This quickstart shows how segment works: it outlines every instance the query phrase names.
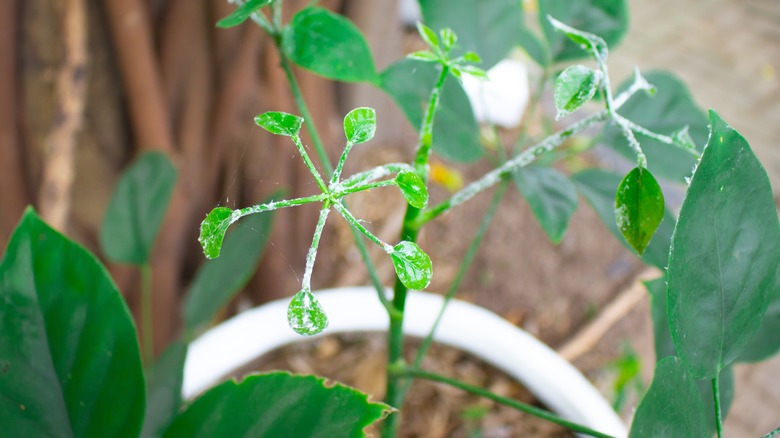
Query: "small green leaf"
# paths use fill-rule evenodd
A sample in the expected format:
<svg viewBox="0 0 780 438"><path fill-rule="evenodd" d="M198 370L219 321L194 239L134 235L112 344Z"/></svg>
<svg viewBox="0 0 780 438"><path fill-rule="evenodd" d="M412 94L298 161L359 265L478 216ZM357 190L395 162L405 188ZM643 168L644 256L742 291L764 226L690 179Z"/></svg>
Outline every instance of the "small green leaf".
<svg viewBox="0 0 780 438"><path fill-rule="evenodd" d="M231 222L233 210L226 207L217 207L210 212L201 224L200 230L199 241L207 258L213 259L219 256L225 234Z"/></svg>
<svg viewBox="0 0 780 438"><path fill-rule="evenodd" d="M12 437L138 437L143 419L145 402L144 379L136 332L131 315L123 299L106 270L93 255L43 222L32 209L28 208L9 240L0 268L0 381L0 435Z"/></svg>
<svg viewBox="0 0 780 438"><path fill-rule="evenodd" d="M549 15L546 16L548 20L555 30L563 34L582 49L589 53L594 59L606 61L608 54L608 47L606 42L599 36L591 33L576 29L561 22Z"/></svg>
<svg viewBox="0 0 780 438"><path fill-rule="evenodd" d="M440 34L443 46L445 50L449 50L454 47L457 42L458 38L454 31L450 27L445 27L440 30Z"/></svg>
<svg viewBox="0 0 780 438"><path fill-rule="evenodd" d="M429 51L417 51L407 55L406 58L419 61L426 62L438 62L440 61L439 57L435 54Z"/></svg>
<svg viewBox="0 0 780 438"><path fill-rule="evenodd" d="M254 12L258 11L262 8L271 3L271 0L249 0L237 8L233 13L223 18L217 23L217 27L224 28L228 28L236 26L242 23L250 17Z"/></svg>
<svg viewBox="0 0 780 438"><path fill-rule="evenodd" d="M655 372L652 384L638 406L629 433L629 438L664 437L672 438L681 437L705 437L707 432L704 408L699 392L694 379L687 370L683 362L678 357L667 357L656 364Z"/></svg>
<svg viewBox="0 0 780 438"><path fill-rule="evenodd" d="M345 135L348 142L353 145L369 141L374 137L376 129L376 111L372 108L363 107L354 109L345 116L343 124Z"/></svg>
<svg viewBox="0 0 780 438"><path fill-rule="evenodd" d="M686 125L682 128L673 132L671 135L672 140L679 146L688 149L696 151L697 149L693 139L689 132L689 126Z"/></svg>
<svg viewBox="0 0 780 438"><path fill-rule="evenodd" d="M570 0L538 0L539 16L540 23L548 43L550 60L554 62L568 61L575 59L587 58L589 53L581 48L583 43L587 46L594 44L606 54L606 47L616 47L628 30L628 5L626 0L578 0L574 3ZM557 31L547 19L548 14L563 23L569 23L576 27L575 32L595 35L598 39L587 37L582 41L575 42L565 35Z"/></svg>
<svg viewBox="0 0 780 438"><path fill-rule="evenodd" d="M463 73L468 74L478 79L489 80L486 72L482 69L478 67L471 65L462 65L457 68Z"/></svg>
<svg viewBox="0 0 780 438"><path fill-rule="evenodd" d="M300 437L319 438L342 437L362 437L364 428L385 416L394 409L382 403L369 402L367 395L356 390L337 383L327 382L324 378L313 376L292 375L284 371L248 376L241 383L231 380L212 388L192 403L175 421L164 436L168 438L186 437L191 438L235 437Z"/></svg>
<svg viewBox="0 0 780 438"><path fill-rule="evenodd" d="M660 186L652 175L646 168L637 167L628 173L619 186L615 199L615 219L619 230L628 243L641 255L647 247L664 216L664 199Z"/></svg>
<svg viewBox="0 0 780 438"><path fill-rule="evenodd" d="M432 264L428 255L420 249L418 245L412 242L406 241L402 241L394 247L390 255L395 268L396 273L403 284L408 288L414 290L422 290L428 286L432 278Z"/></svg>
<svg viewBox="0 0 780 438"><path fill-rule="evenodd" d="M567 68L555 79L554 98L557 111L556 119L559 119L573 112L593 98L600 86L602 75L600 71L591 69L581 65L575 65Z"/></svg>
<svg viewBox="0 0 780 438"><path fill-rule="evenodd" d="M396 178L396 182L404 197L411 206L420 209L426 208L428 201L428 190L423 180L413 172L409 171L401 171Z"/></svg>
<svg viewBox="0 0 780 438"><path fill-rule="evenodd" d="M463 56L463 60L467 62L474 63L481 63L482 61L478 54L472 51L467 51Z"/></svg>
<svg viewBox="0 0 780 438"><path fill-rule="evenodd" d="M774 289L780 256L780 225L768 176L745 139L714 112L710 111L710 137L688 188L673 237L668 270L668 314L673 339L678 352L696 378L711 379L738 357L760 326Z"/></svg>
<svg viewBox="0 0 780 438"><path fill-rule="evenodd" d="M322 8L311 7L300 10L282 32L282 50L296 64L326 78L346 82L367 82L376 83L378 79L373 58L369 46L359 29L345 17Z"/></svg>
<svg viewBox="0 0 780 438"><path fill-rule="evenodd" d="M148 263L154 242L165 215L176 181L176 171L170 161L164 154L157 152L149 152L140 156L121 176L113 193L104 217L100 231L100 240L101 248L108 258L116 262L140 265Z"/></svg>
<svg viewBox="0 0 780 438"><path fill-rule="evenodd" d="M146 438L153 438L160 437L177 415L182 403L182 386L184 370L184 363L187 351L187 344L181 340L170 345L164 352L147 374L147 397L146 412L141 437Z"/></svg>
<svg viewBox="0 0 780 438"><path fill-rule="evenodd" d="M570 220L577 208L578 202L578 195L575 186L562 174L554 169L540 166L526 166L513 174L513 179L517 187L529 204L536 218L551 241L556 244L560 243L567 228Z"/></svg>
<svg viewBox="0 0 780 438"><path fill-rule="evenodd" d="M326 314L318 301L309 290L300 290L292 299L289 303L287 317L289 326L297 333L301 335L308 336L314 335L320 333L327 327L329 322Z"/></svg>
<svg viewBox="0 0 780 438"><path fill-rule="evenodd" d="M304 119L298 116L288 113L271 111L259 115L255 117L255 123L272 134L293 137L298 136Z"/></svg>
<svg viewBox="0 0 780 438"><path fill-rule="evenodd" d="M435 32L430 28L421 22L419 21L416 23L417 27L418 33L430 48L435 50L439 48L439 41L437 37Z"/></svg>

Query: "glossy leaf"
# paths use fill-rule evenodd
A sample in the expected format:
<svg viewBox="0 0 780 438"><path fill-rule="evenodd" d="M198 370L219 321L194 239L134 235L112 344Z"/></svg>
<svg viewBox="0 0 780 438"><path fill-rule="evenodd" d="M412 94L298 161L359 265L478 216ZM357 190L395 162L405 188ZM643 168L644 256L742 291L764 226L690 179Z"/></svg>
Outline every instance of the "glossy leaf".
<svg viewBox="0 0 780 438"><path fill-rule="evenodd" d="M411 53L407 56L408 59L425 62L434 62L438 63L441 59L436 55L429 51L419 51Z"/></svg>
<svg viewBox="0 0 780 438"><path fill-rule="evenodd" d="M165 438L258 437L307 437L311 438L356 437L363 436L363 429L387 415L392 409L386 404L370 402L367 395L356 390L315 376L290 375L284 371L248 376L243 382L227 381L213 388L197 399L176 420L166 433Z"/></svg>
<svg viewBox="0 0 780 438"><path fill-rule="evenodd" d="M651 72L643 74L647 80L658 88L655 96L650 96L645 93L637 93L617 111L628 119L654 132L669 135L687 126L690 138L699 146L699 151L708 139L707 119L704 113L696 104L686 86L679 78L668 72ZM689 177L697 159L690 153L677 146L669 145L638 133L636 137L641 144L648 160L648 169L657 177L683 182L685 177ZM609 122L605 127L603 133L604 143L631 160L635 159L634 153L628 146L620 129ZM619 86L619 90L625 90L633 81L633 77Z"/></svg>
<svg viewBox="0 0 780 438"><path fill-rule="evenodd" d="M689 186L672 241L668 272L668 312L672 336L678 352L696 378L709 380L736 358L759 327L775 285L777 268L780 261L780 229L771 188L765 171L743 137L711 110L710 114L711 136Z"/></svg>
<svg viewBox="0 0 780 438"><path fill-rule="evenodd" d="M737 360L741 362L755 362L767 359L775 355L780 349L780 275L777 275L776 282L771 297L771 301L760 327L745 347Z"/></svg>
<svg viewBox="0 0 780 438"><path fill-rule="evenodd" d="M568 0L538 0L539 16L541 25L548 43L551 58L555 62L566 61L576 59L587 58L589 54L567 36L556 31L546 17L550 15L557 20L579 31L595 35L604 41L605 45L612 48L616 47L626 33L628 26L628 9L626 0L579 0L575 2Z"/></svg>
<svg viewBox="0 0 780 438"><path fill-rule="evenodd" d="M356 108L348 113L345 117L343 122L344 130L347 141L353 145L369 141L374 137L376 129L376 111L372 108Z"/></svg>
<svg viewBox="0 0 780 438"><path fill-rule="evenodd" d="M417 30L419 35L428 46L432 49L438 49L440 44L437 36L435 32L431 28L427 26L423 23L418 21L416 24Z"/></svg>
<svg viewBox="0 0 780 438"><path fill-rule="evenodd" d="M271 111L259 115L255 117L255 123L272 134L293 137L298 136L304 119L296 115L280 112Z"/></svg>
<svg viewBox="0 0 780 438"><path fill-rule="evenodd" d="M329 322L327 316L316 297L308 290L300 290L292 299L289 304L287 316L289 325L297 334L308 336L317 334L323 331L327 327Z"/></svg>
<svg viewBox="0 0 780 438"><path fill-rule="evenodd" d="M144 380L135 328L129 310L106 270L92 254L45 224L32 209L28 209L10 239L0 269L0 358L0 434L11 437L138 437L144 413Z"/></svg>
<svg viewBox="0 0 780 438"><path fill-rule="evenodd" d="M577 110L583 105L593 98L599 88L602 76L601 72L581 65L575 65L567 68L555 79L554 98L557 111L556 119L559 119Z"/></svg>
<svg viewBox="0 0 780 438"><path fill-rule="evenodd" d="M479 138L479 129L467 96L458 82L450 80L445 83L436 115L433 131L433 150L444 158L457 162L471 162L481 157L483 153ZM381 74L381 87L398 105L406 117L416 129L420 128L433 86L438 75L437 65L406 59L393 64Z"/></svg>
<svg viewBox="0 0 780 438"><path fill-rule="evenodd" d="M655 437L653 438L705 437L707 432L704 408L698 389L693 378L687 370L683 362L678 357L667 357L656 364L655 372L652 384L638 406L630 429L629 438L636 438Z"/></svg>
<svg viewBox="0 0 780 438"><path fill-rule="evenodd" d="M214 260L205 261L196 274L185 299L183 313L186 333L193 334L211 322L217 313L248 283L255 271L268 241L273 217L272 211L248 216L237 222L224 239L221 256Z"/></svg>
<svg viewBox="0 0 780 438"><path fill-rule="evenodd" d="M428 190L423 180L413 172L409 171L401 171L396 178L396 182L404 197L411 206L420 209L426 208L428 201Z"/></svg>
<svg viewBox="0 0 780 438"><path fill-rule="evenodd" d="M651 314L653 325L656 359L660 360L665 357L678 355L671 336L668 320L666 304L666 295L667 291L665 277L643 283L650 293L651 305ZM721 409L723 418L727 418L734 396L734 375L732 366L728 366L721 371L719 379ZM707 436L713 436L716 431L715 426L715 418L714 401L711 380L698 380L697 385L704 407L708 432Z"/></svg>
<svg viewBox="0 0 780 438"><path fill-rule="evenodd" d="M456 57L467 51L477 52L483 60L482 68L489 69L507 56L512 49L519 44L521 39L520 30L524 28L523 19L523 13L520 3L514 0L493 0L489 1L475 0L419 0L421 11L425 21L431 28L435 29L451 28L458 36L458 44L451 54Z"/></svg>
<svg viewBox="0 0 780 438"><path fill-rule="evenodd" d="M210 212L201 224L200 229L199 241L207 258L212 259L217 258L220 254L224 238L231 221L233 212L230 208L224 207L216 207Z"/></svg>
<svg viewBox="0 0 780 438"><path fill-rule="evenodd" d="M108 258L116 262L140 265L148 263L154 242L163 220L176 182L176 171L170 161L164 154L157 152L149 152L142 155L129 167L121 175L113 193L104 217L100 231L100 240L101 248Z"/></svg>
<svg viewBox="0 0 780 438"><path fill-rule="evenodd" d="M299 11L282 33L282 50L296 64L326 78L347 82L376 82L378 78L371 52L365 39L358 28L345 17L322 8L311 7Z"/></svg>
<svg viewBox="0 0 780 438"><path fill-rule="evenodd" d="M527 166L512 174L515 184L529 204L536 218L551 241L556 244L561 242L570 220L577 208L578 202L578 196L576 188L568 178L554 169L540 166Z"/></svg>
<svg viewBox="0 0 780 438"><path fill-rule="evenodd" d="M239 6L234 12L220 20L217 24L217 27L224 28L228 28L236 26L242 23L250 17L253 13L270 4L272 0L248 0Z"/></svg>
<svg viewBox="0 0 780 438"><path fill-rule="evenodd" d="M146 411L141 438L159 438L177 415L182 404L182 386L185 360L187 351L187 343L179 341L170 345L156 362L147 375L147 396Z"/></svg>
<svg viewBox="0 0 780 438"><path fill-rule="evenodd" d="M636 167L626 175L618 188L615 200L615 219L619 230L628 243L641 255L648 245L664 216L664 198L660 187L655 179L647 169L640 167Z"/></svg>
<svg viewBox="0 0 780 438"><path fill-rule="evenodd" d="M409 241L402 241L394 247L390 254L397 276L406 287L413 290L423 290L429 285L432 278L432 264L428 255L420 249L418 245Z"/></svg>
<svg viewBox="0 0 780 438"><path fill-rule="evenodd" d="M621 176L611 172L595 169L589 169L570 176L572 180L605 225L620 242L629 247L628 243L623 237L617 226L615 218L615 203L616 193L621 182ZM665 209L663 219L641 257L643 261L664 270L667 267L671 238L676 222L675 216L669 209Z"/></svg>

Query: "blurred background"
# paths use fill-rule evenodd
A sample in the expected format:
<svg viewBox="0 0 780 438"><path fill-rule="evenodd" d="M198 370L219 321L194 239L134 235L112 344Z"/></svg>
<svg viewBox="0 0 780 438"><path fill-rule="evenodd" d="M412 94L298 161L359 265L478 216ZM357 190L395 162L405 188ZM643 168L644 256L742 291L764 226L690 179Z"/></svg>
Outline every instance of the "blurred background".
<svg viewBox="0 0 780 438"><path fill-rule="evenodd" d="M241 207L254 204L283 188L289 196L312 194L316 188L288 142L258 129L251 121L256 114L271 110L297 112L270 40L250 22L234 29L217 29L214 24L235 8L223 0L5 0L0 3L0 245L4 246L24 207L31 203L50 224L101 256L97 235L119 173L143 151L164 151L178 170L178 182L153 254L155 351L160 351L179 334L183 294L204 258L197 240L199 222L215 206ZM714 108L747 138L765 166L775 187L780 187L780 4L777 0L631 1L629 33L610 56L610 73L617 83L630 76L634 68L671 70L684 79L701 108ZM563 347L636 282L644 267L612 237L586 204L582 203L562 244L554 247L541 232L519 194L510 192L486 238L485 248L462 287L464 298L493 309L554 347ZM379 126L376 139L351 156L347 173L390 161L408 160L415 145L415 131L389 98L368 85L348 85L328 81L301 70L297 74L314 119L333 160L343 148L342 116L355 106L377 107ZM253 279L227 312L297 292L316 216L316 207L279 211L268 237L269 245ZM648 304L641 296L621 312L614 327L591 342L591 348L572 357L578 367L608 388L615 376L608 366L626 354L626 345L642 359L642 379L648 384L654 362ZM348 16L366 35L379 71L419 46L414 30L403 21L398 0L322 0L318 4ZM776 359L737 371L738 393L727 424L732 436L757 435L775 427L780 404L780 361ZM469 243L451 237L476 228L490 196L482 196L470 209L443 217L423 236L422 245L432 255L437 273L430 290L444 291ZM313 280L316 288L368 283L345 223L330 222ZM404 205L399 195L359 197L351 206L387 240L398 233ZM138 310L140 276L135 268L109 263L111 272L134 312ZM446 163L441 165L467 181L489 169L489 162L467 167ZM310 0L286 0L286 19ZM388 282L393 270L380 261L380 274ZM526 11L534 11L534 2L525 1ZM549 93L544 108L552 110Z"/></svg>

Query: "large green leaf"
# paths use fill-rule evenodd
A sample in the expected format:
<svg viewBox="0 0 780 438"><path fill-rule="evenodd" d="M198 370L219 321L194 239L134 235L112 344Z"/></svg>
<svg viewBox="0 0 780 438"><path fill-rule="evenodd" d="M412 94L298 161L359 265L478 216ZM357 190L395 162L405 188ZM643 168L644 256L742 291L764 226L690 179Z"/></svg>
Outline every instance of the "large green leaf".
<svg viewBox="0 0 780 438"><path fill-rule="evenodd" d="M161 437L166 429L177 415L182 403L182 386L185 360L187 352L187 343L179 341L169 346L156 362L147 375L147 400L146 409L141 438L154 438Z"/></svg>
<svg viewBox="0 0 780 438"><path fill-rule="evenodd" d="M157 152L149 152L140 156L120 177L109 204L100 231L100 243L103 251L109 259L117 262L142 265L148 262L155 238L164 218L176 180L176 171L170 161L164 154Z"/></svg>
<svg viewBox="0 0 780 438"><path fill-rule="evenodd" d="M384 417L392 408L381 403L369 402L366 394L340 384L326 384L325 380L319 377L294 375L283 372L250 376L240 383L229 381L211 389L199 398L183 413L176 420L165 434L165 438L260 437L306 437L310 438L353 437L364 437L363 428Z"/></svg>
<svg viewBox="0 0 780 438"><path fill-rule="evenodd" d="M766 173L743 137L711 110L710 115L711 132L709 141L689 186L673 237L668 270L668 313L673 338L678 352L697 379L712 378L725 366L733 361L760 326L774 288L780 255L780 229L771 188Z"/></svg>
<svg viewBox="0 0 780 438"><path fill-rule="evenodd" d="M271 228L273 213L266 212L247 216L235 224L225 238L220 257L205 261L198 271L188 292L184 305L184 319L187 333L192 334L210 322L218 311L227 304L250 279L256 268L266 245Z"/></svg>
<svg viewBox="0 0 780 438"><path fill-rule="evenodd" d="M646 248L663 218L665 210L664 199L660 186L652 175L646 168L636 167L625 176L618 189L615 200L615 213L616 223L621 233L628 243L641 255Z"/></svg>
<svg viewBox="0 0 780 438"><path fill-rule="evenodd" d="M769 306L759 329L750 340L740 355L737 360L745 362L755 362L767 359L780 351L780 275L778 275Z"/></svg>
<svg viewBox="0 0 780 438"><path fill-rule="evenodd" d="M681 360L676 357L667 357L656 364L655 372L652 384L638 406L630 429L629 438L655 438L706 437L707 432L704 408L699 392L694 380Z"/></svg>
<svg viewBox="0 0 780 438"><path fill-rule="evenodd" d="M564 61L589 57L588 53L571 41L564 35L555 31L547 19L548 15L576 29L597 35L603 39L611 49L620 42L628 29L628 8L625 0L539 0L539 18L550 48L551 57L555 61Z"/></svg>
<svg viewBox="0 0 780 438"><path fill-rule="evenodd" d="M296 64L326 78L348 82L376 82L378 78L370 48L360 31L351 21L340 15L321 8L312 7L299 11L282 33L282 50Z"/></svg>
<svg viewBox="0 0 780 438"><path fill-rule="evenodd" d="M471 162L481 158L483 151L479 138L479 130L467 96L458 82L450 80L445 83L436 115L433 133L433 150L444 158L458 162ZM381 87L398 105L406 117L416 129L420 128L433 86L438 76L438 66L434 64L405 59L393 64L381 73Z"/></svg>
<svg viewBox="0 0 780 438"><path fill-rule="evenodd" d="M484 62L479 66L484 69L488 69L506 57L513 47L517 46L521 40L521 31L524 27L523 20L523 13L520 2L516 0L419 0L420 6L425 23L436 31L448 27L454 30L458 37L458 48L452 55L457 56L466 51L477 52Z"/></svg>
<svg viewBox="0 0 780 438"><path fill-rule="evenodd" d="M554 169L540 166L527 166L512 174L515 184L529 204L536 218L552 242L556 244L561 241L571 218L576 210L578 203L578 197L576 188L568 178Z"/></svg>
<svg viewBox="0 0 780 438"><path fill-rule="evenodd" d="M686 86L680 79L671 73L658 71L643 74L647 81L654 85L658 91L653 96L643 93L637 93L617 111L628 119L650 130L660 134L669 135L687 126L691 137L700 151L707 139L707 119L704 112L697 106ZM678 147L657 141L637 132L636 137L647 157L648 167L657 177L683 182L685 177L689 177L697 159L689 152ZM635 157L619 127L608 123L603 130L603 142L633 161ZM633 81L633 77L620 84L619 91L625 90Z"/></svg>
<svg viewBox="0 0 780 438"><path fill-rule="evenodd" d="M136 437L140 431L144 412L144 381L135 329L128 309L105 269L92 254L46 225L32 209L28 209L11 237L0 267L0 391L0 435L12 437Z"/></svg>
<svg viewBox="0 0 780 438"><path fill-rule="evenodd" d="M650 295L656 358L656 361L668 356L677 356L668 322L666 306L666 282L664 278L660 278L644 283ZM721 371L719 379L720 401L723 419L727 418L734 396L734 375L732 366L728 366ZM716 432L714 400L711 380L697 380L697 385L703 402L708 432L707 436L712 436Z"/></svg>
<svg viewBox="0 0 780 438"><path fill-rule="evenodd" d="M615 217L615 201L616 193L621 182L621 176L607 171L596 169L587 169L571 176L572 180L606 226L618 239L623 244L630 247L623 237L616 224ZM670 210L665 208L663 218L660 224L641 257L644 262L662 269L667 266L670 243L676 220Z"/></svg>

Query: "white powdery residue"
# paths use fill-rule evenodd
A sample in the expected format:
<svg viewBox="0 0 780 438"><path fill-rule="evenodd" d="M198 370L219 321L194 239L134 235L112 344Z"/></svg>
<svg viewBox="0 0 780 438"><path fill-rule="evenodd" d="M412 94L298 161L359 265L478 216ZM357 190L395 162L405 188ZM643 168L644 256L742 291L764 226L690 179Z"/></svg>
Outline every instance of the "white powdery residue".
<svg viewBox="0 0 780 438"><path fill-rule="evenodd" d="M622 205L615 209L616 224L621 231L623 231L630 227L630 220L628 216L627 207L626 205Z"/></svg>
<svg viewBox="0 0 780 438"><path fill-rule="evenodd" d="M391 245L386 243L382 243L382 246L385 252L389 254L392 254L394 251L394 247Z"/></svg>

